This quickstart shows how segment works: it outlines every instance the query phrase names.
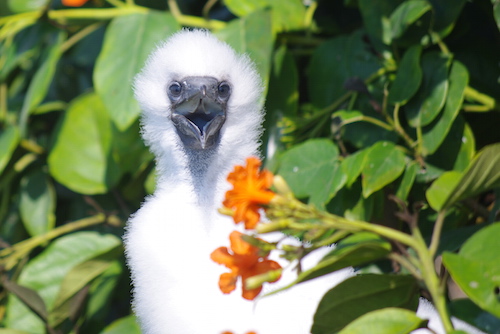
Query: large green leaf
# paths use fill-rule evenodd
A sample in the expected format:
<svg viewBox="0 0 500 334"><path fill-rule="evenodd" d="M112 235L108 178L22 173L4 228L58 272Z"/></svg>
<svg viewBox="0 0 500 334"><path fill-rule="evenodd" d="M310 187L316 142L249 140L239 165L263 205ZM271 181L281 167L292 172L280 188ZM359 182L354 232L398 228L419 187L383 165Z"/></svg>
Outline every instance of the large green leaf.
<svg viewBox="0 0 500 334"><path fill-rule="evenodd" d="M370 149L363 149L365 150L360 150L352 154L345 158L342 162L342 170L347 177L346 184L349 188L353 184L361 173L363 169L366 156Z"/></svg>
<svg viewBox="0 0 500 334"><path fill-rule="evenodd" d="M440 211L443 207L444 203L456 186L460 180L462 173L455 171L448 171L439 176L426 191L426 198L430 206L436 211Z"/></svg>
<svg viewBox="0 0 500 334"><path fill-rule="evenodd" d="M419 163L415 162L411 162L406 168L400 183L399 184L396 193L396 197L404 201L406 201L411 189L412 189L417 173L420 169Z"/></svg>
<svg viewBox="0 0 500 334"><path fill-rule="evenodd" d="M46 6L50 1L51 0L7 0L8 5L10 10L15 13L18 13L34 11L41 11L45 5Z"/></svg>
<svg viewBox="0 0 500 334"><path fill-rule="evenodd" d="M104 105L96 94L91 93L82 96L74 100L67 110L61 126L56 134L55 144L48 157L49 170L52 176L59 182L74 191L86 194L104 193L116 182L119 175L118 167L111 155L112 125Z"/></svg>
<svg viewBox="0 0 500 334"><path fill-rule="evenodd" d="M425 321L419 318L414 312L403 309L393 308L386 308L379 310L373 311L362 316L339 332L339 334L364 334L368 333L373 334L407 334L416 329L420 328L424 325Z"/></svg>
<svg viewBox="0 0 500 334"><path fill-rule="evenodd" d="M405 108L405 112L409 122L412 127L417 127L426 125L432 122L438 115L445 103L448 90L448 70L451 59L450 57L438 52L430 52L423 55L421 64L423 72L423 79L422 84L417 92L407 104Z"/></svg>
<svg viewBox="0 0 500 334"><path fill-rule="evenodd" d="M51 243L43 252L26 264L21 273L17 282L18 284L37 291L44 301L50 313L59 292L60 286L64 278L73 267L94 257L99 254L104 253L121 244L121 240L117 237L113 235L104 235L94 232L77 232L60 238ZM11 295L8 297L7 310L7 315L5 319L5 323L6 327L15 329L24 330L31 333L44 333L44 325L35 314L31 311L18 299Z"/></svg>
<svg viewBox="0 0 500 334"><path fill-rule="evenodd" d="M459 254L455 254L447 252L443 252L443 263L450 273L453 279L468 296L480 307L498 317L500 317L500 298L498 298L498 289L500 285L500 261L497 252L492 251L496 248L500 239L500 223L495 223L482 229L474 234L462 247Z"/></svg>
<svg viewBox="0 0 500 334"><path fill-rule="evenodd" d="M398 307L412 310L416 310L418 303L418 285L414 278L410 276L394 275L383 275L367 274L353 277L339 284L327 292L319 303L317 310L314 316L314 321L311 332L314 334L324 334L335 333L343 328L357 318L369 312L388 307ZM372 333L370 330L365 333Z"/></svg>
<svg viewBox="0 0 500 334"><path fill-rule="evenodd" d="M255 62L257 69L267 89L269 78L269 74L271 66L271 58L274 42L274 36L271 25L271 15L269 10L258 10L247 16L236 20L232 20L226 27L216 32L215 35L229 44L239 53L245 53L249 55L251 59Z"/></svg>
<svg viewBox="0 0 500 334"><path fill-rule="evenodd" d="M351 266L358 266L369 262L378 260L386 256L391 251L391 246L389 242L374 234L366 232L361 232L350 236L340 241L336 246L336 248L323 257L323 259L314 267L301 273L297 278L297 282L303 282L332 272L344 268Z"/></svg>
<svg viewBox="0 0 500 334"><path fill-rule="evenodd" d="M462 177L446 199L442 204L442 209L447 208L459 201L479 194L487 190L488 190L500 187L500 144L493 144L480 151L467 170L464 172Z"/></svg>
<svg viewBox="0 0 500 334"><path fill-rule="evenodd" d="M1 175L5 167L8 163L14 150L15 150L19 141L19 132L17 127L13 126L9 126L0 133L0 175Z"/></svg>
<svg viewBox="0 0 500 334"><path fill-rule="evenodd" d="M346 93L344 85L347 79L356 77L362 79L366 79L380 68L380 64L378 59L373 53L369 52L363 39L365 32L361 30L357 30L349 35L342 35L326 42L316 48L310 61L308 85L310 99L314 106L318 108L324 108Z"/></svg>
<svg viewBox="0 0 500 334"><path fill-rule="evenodd" d="M100 334L142 334L139 326L134 315L130 315L123 318L119 319L115 321L104 329Z"/></svg>
<svg viewBox="0 0 500 334"><path fill-rule="evenodd" d="M144 65L147 57L161 41L180 28L173 16L168 13L149 11L144 14L136 14L118 17L112 20L106 31L103 48L96 62L94 73L95 87L113 121L119 129L123 130L130 126L139 116L140 110L138 103L134 98L132 87L133 78Z"/></svg>
<svg viewBox="0 0 500 334"><path fill-rule="evenodd" d="M299 0L225 0L224 2L230 11L240 17L249 15L264 8L269 7L272 9L272 17L273 31L276 33L286 30L297 30L303 28L304 23L305 7L303 3Z"/></svg>
<svg viewBox="0 0 500 334"><path fill-rule="evenodd" d="M408 0L399 5L396 9L391 15L389 19L388 31L384 35L384 41L386 44L390 44L392 40L396 39L402 36L406 29L416 21L424 14L431 9L429 2L425 0Z"/></svg>
<svg viewBox="0 0 500 334"><path fill-rule="evenodd" d="M447 95L443 112L430 124L422 128L422 141L423 153L425 155L434 153L439 147L444 140L450 129L454 120L457 116L462 105L465 90L467 86L469 77L466 67L457 61L454 61L451 68L449 78L449 91Z"/></svg>
<svg viewBox="0 0 500 334"><path fill-rule="evenodd" d="M28 116L45 98L55 73L57 64L62 54L61 46L66 38L66 33L60 31L59 33L54 35L50 44L44 51L42 55L42 62L29 84L20 113L20 117L19 122L22 136L24 137L27 125Z"/></svg>
<svg viewBox="0 0 500 334"><path fill-rule="evenodd" d="M51 325L54 327L58 326L62 321L70 316L72 299L77 293L88 285L97 277L107 270L123 252L122 244L117 246L102 254L100 254L93 258L79 264L72 268L64 278L62 282L49 319Z"/></svg>
<svg viewBox="0 0 500 334"><path fill-rule="evenodd" d="M389 102L405 104L417 91L422 81L422 70L420 66L420 59L422 48L420 45L414 45L407 50L403 56L395 79L391 86L388 97Z"/></svg>
<svg viewBox="0 0 500 334"><path fill-rule="evenodd" d="M456 21L458 18L467 0L428 0L432 4L433 10L433 30L437 31L442 30L447 28L451 25L455 25Z"/></svg>
<svg viewBox="0 0 500 334"><path fill-rule="evenodd" d="M55 224L55 214L56 198L55 189L45 173L41 170L38 170L25 176L21 181L21 190L19 208L22 220L25 228L31 236L41 235L51 230Z"/></svg>
<svg viewBox="0 0 500 334"><path fill-rule="evenodd" d="M381 189L399 177L403 172L405 168L405 154L400 150L391 142L378 142L371 147L365 158L364 167L362 173L363 177L362 181L363 191L363 196L366 198L376 191Z"/></svg>
<svg viewBox="0 0 500 334"><path fill-rule="evenodd" d="M325 139L312 139L285 152L280 159L280 163L279 174L283 176L296 196L300 198L309 197L310 202L318 206L322 206L333 197L338 190L344 185L346 178L340 167L338 148L329 140Z"/></svg>

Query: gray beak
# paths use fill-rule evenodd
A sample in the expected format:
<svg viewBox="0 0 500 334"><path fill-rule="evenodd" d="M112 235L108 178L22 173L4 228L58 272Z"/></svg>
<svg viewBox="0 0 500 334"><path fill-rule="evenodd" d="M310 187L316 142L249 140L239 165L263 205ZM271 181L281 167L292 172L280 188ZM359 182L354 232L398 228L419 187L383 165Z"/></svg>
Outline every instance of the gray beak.
<svg viewBox="0 0 500 334"><path fill-rule="evenodd" d="M231 93L229 84L225 82L220 82L214 78L210 77L187 77L179 81L171 82L167 90L168 96L172 104L172 109L171 118L184 145L189 148L203 150L211 147L218 142L221 127L225 123L227 102Z"/></svg>

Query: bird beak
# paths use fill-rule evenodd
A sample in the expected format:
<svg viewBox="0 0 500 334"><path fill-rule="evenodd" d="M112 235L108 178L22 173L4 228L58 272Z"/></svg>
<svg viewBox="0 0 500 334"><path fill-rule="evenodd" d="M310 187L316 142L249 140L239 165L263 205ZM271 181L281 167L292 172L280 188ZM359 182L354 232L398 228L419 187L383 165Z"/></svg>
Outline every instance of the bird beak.
<svg viewBox="0 0 500 334"><path fill-rule="evenodd" d="M181 85L178 96L169 96L172 102L172 111L171 118L177 129L179 135L185 146L194 149L206 149L211 147L218 141L221 128L225 122L227 97L221 98L219 91L219 83L215 78L209 77L188 77L178 83Z"/></svg>

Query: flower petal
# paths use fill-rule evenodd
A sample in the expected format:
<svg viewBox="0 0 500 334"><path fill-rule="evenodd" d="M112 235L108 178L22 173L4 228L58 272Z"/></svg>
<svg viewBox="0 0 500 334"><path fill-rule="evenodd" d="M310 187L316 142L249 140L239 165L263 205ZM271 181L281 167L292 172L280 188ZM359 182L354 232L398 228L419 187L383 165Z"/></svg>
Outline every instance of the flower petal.
<svg viewBox="0 0 500 334"><path fill-rule="evenodd" d="M220 275L219 283L219 287L221 291L225 294L227 294L235 290L236 288L236 284L238 276L238 275L232 272L230 273L224 273Z"/></svg>

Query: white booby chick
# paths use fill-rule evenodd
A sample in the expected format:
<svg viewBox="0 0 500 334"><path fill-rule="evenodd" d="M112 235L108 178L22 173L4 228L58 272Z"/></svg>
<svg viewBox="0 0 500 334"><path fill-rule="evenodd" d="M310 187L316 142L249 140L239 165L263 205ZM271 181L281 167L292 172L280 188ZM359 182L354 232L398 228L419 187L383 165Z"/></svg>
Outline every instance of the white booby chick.
<svg viewBox="0 0 500 334"><path fill-rule="evenodd" d="M220 246L228 246L230 233L236 228L231 219L216 213L230 184L225 179L236 164L243 164L247 157L258 154L259 139L263 114L259 101L262 93L262 82L248 57L236 54L230 47L207 32L185 30L174 35L151 55L135 82L135 92L142 109L142 135L156 156L158 180L156 192L147 199L141 208L129 221L125 239L126 255L131 269L134 288L134 309L145 334L220 334L226 331L242 334L252 331L262 334L309 334L314 312L326 286L332 287L346 276L339 275L320 278L328 284L318 285L305 283L290 291L254 302L243 299L237 291L225 296L218 288L218 278L225 269L210 260L210 253Z"/></svg>
<svg viewBox="0 0 500 334"><path fill-rule="evenodd" d="M314 312L323 294L338 283L353 274L351 268L304 283L282 293L253 302L243 299L237 291L225 296L218 288L218 278L225 269L210 260L210 253L220 246L227 246L229 234L236 229L231 219L218 214L225 191L230 187L225 178L235 164L242 164L247 157L257 155L263 115L259 102L262 92L262 83L249 57L236 54L228 45L218 40L207 31L184 31L177 33L153 52L135 82L135 92L142 109L142 135L156 157L158 181L156 191L129 220L125 237L126 254L134 286L134 309L144 334L220 334L227 331L237 334L243 334L253 331L259 334L306 334L310 332ZM293 279L294 274L286 271L278 284L284 285Z"/></svg>

